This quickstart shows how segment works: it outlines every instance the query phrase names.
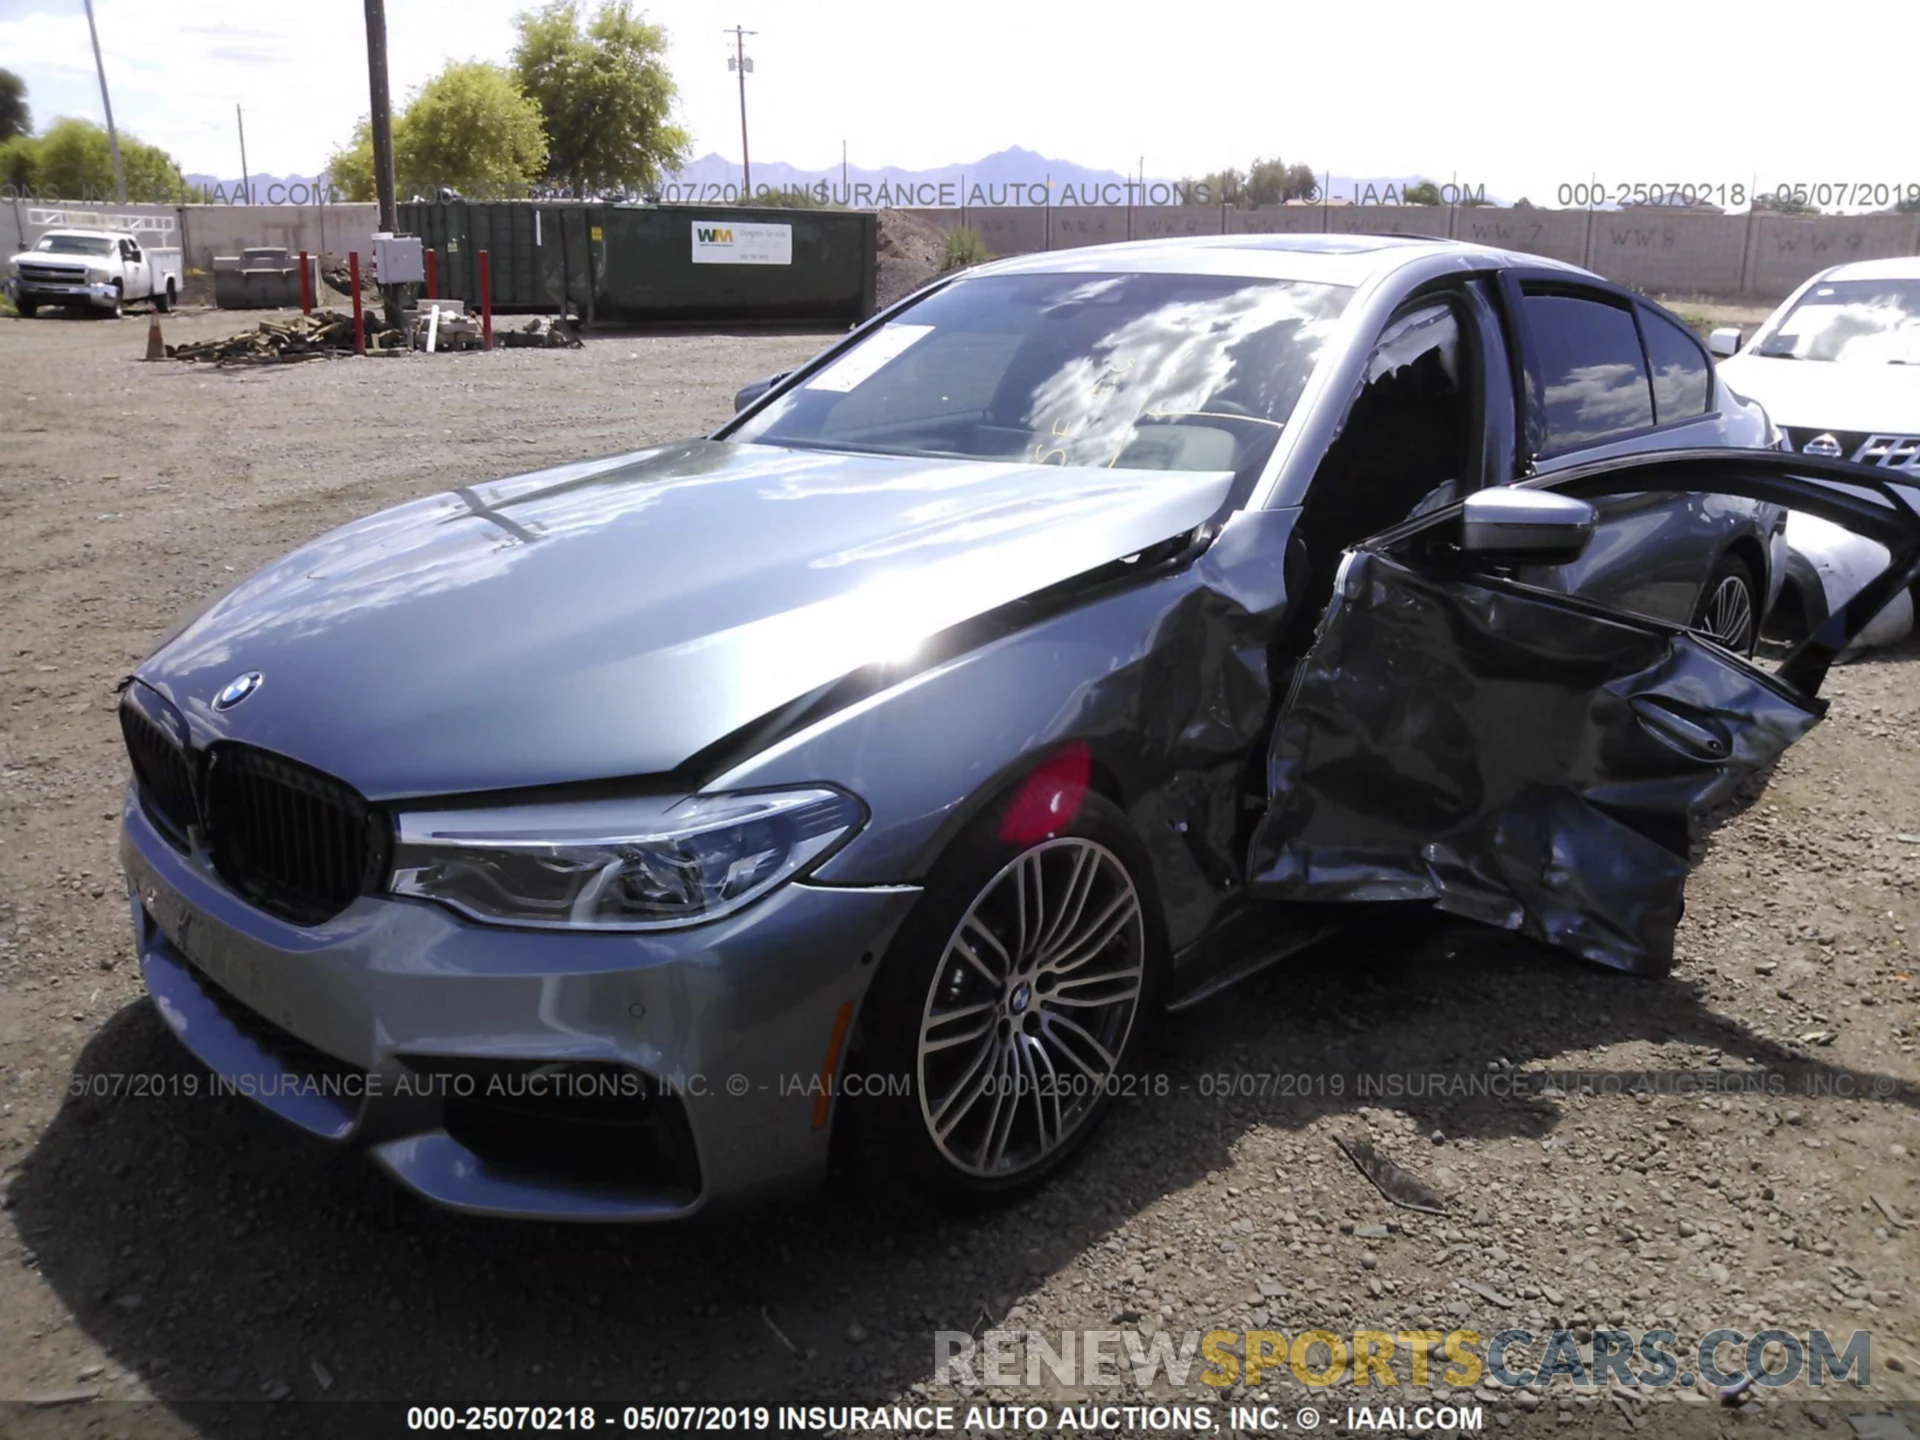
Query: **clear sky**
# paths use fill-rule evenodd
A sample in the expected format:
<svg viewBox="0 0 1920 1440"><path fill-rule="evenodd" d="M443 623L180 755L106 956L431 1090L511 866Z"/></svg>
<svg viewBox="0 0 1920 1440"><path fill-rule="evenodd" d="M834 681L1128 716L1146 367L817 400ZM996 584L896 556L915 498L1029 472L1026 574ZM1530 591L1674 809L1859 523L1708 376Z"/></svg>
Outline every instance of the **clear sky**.
<svg viewBox="0 0 1920 1440"><path fill-rule="evenodd" d="M1427 174L1551 204L1562 181L1727 183L1837 180L1920 181L1911 86L1872 77L1873 55L1908 56L1920 24L1910 6L1836 0L1814 9L1767 2L1728 7L1697 0L1626 0L1576 7L1507 0L1455 5L1419 0L1303 5L1256 0L1187 0L1164 10L1133 4L976 0L957 6L878 0L668 0L646 12L668 28L682 118L700 152L739 158L739 118L724 26L753 28L749 107L754 154L810 167L838 164L843 138L854 164L918 167L969 160L1013 144L1096 167L1176 178L1268 153L1347 175ZM94 0L119 124L170 151L187 172L238 174L233 104L245 106L249 164L255 173L316 173L367 105L361 0ZM0 64L26 77L35 119L102 113L81 0L0 0ZM396 102L451 59L505 59L513 40L511 16L529 0L388 0L390 67ZM1807 49L1840 67L1822 80Z"/></svg>

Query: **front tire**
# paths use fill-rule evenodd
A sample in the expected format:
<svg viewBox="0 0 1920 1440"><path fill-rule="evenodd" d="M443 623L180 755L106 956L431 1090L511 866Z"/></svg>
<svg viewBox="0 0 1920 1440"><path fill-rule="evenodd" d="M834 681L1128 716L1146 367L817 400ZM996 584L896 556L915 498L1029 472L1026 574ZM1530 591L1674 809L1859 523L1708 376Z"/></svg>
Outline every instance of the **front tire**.
<svg viewBox="0 0 1920 1440"><path fill-rule="evenodd" d="M1750 566L1738 556L1723 556L1702 591L1691 628L1709 636L1736 654L1751 657L1758 636L1760 611L1758 582Z"/></svg>
<svg viewBox="0 0 1920 1440"><path fill-rule="evenodd" d="M995 807L960 836L935 868L922 899L891 946L867 1003L854 1070L867 1082L847 1117L861 1164L890 1184L947 1209L977 1208L1026 1195L1071 1158L1097 1127L1115 1095L1131 1085L1150 1032L1165 968L1164 929L1143 846L1125 815L1107 799L1088 790L1070 820L1036 839L1008 840L1004 823L1018 796Z"/></svg>
<svg viewBox="0 0 1920 1440"><path fill-rule="evenodd" d="M24 318L32 318L36 315L39 308L38 302L22 300L15 303L20 315Z"/></svg>
<svg viewBox="0 0 1920 1440"><path fill-rule="evenodd" d="M123 316L124 295L123 288L116 283L112 300L109 307L103 312L108 318L119 319Z"/></svg>

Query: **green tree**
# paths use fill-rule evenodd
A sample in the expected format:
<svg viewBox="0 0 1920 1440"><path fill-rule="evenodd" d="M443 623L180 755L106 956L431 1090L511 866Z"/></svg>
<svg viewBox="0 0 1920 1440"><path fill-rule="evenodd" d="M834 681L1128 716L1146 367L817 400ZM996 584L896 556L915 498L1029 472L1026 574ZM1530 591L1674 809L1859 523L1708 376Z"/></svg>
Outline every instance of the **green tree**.
<svg viewBox="0 0 1920 1440"><path fill-rule="evenodd" d="M666 32L634 12L630 0L605 0L583 29L578 0L553 0L542 8L515 16L520 38L512 60L522 90L539 107L549 139L545 178L578 196L647 190L659 184L662 174L684 164L690 153L690 137L671 120L677 92L665 65Z"/></svg>
<svg viewBox="0 0 1920 1440"><path fill-rule="evenodd" d="M37 154L37 142L30 136L22 135L0 143L0 184L11 186L18 192L32 186Z"/></svg>
<svg viewBox="0 0 1920 1440"><path fill-rule="evenodd" d="M371 201L376 199L370 121L364 116L356 124L348 145L332 151L326 169L328 184L334 199L357 202Z"/></svg>
<svg viewBox="0 0 1920 1440"><path fill-rule="evenodd" d="M0 69L0 144L31 133L31 115L26 100L26 87L22 78L10 70Z"/></svg>
<svg viewBox="0 0 1920 1440"><path fill-rule="evenodd" d="M538 109L521 91L502 66L473 62L450 64L421 88L394 122L396 190L403 195L427 194L444 185L472 195L523 193L541 174L547 143ZM348 145L330 156L327 173L333 188L348 200L375 198L370 123L364 118L356 126Z"/></svg>
<svg viewBox="0 0 1920 1440"><path fill-rule="evenodd" d="M0 149L0 164L9 183L30 186L48 195L75 199L111 199L116 192L110 140L105 129L86 119L60 118L42 136L17 136ZM119 140L129 202L180 203L188 199L188 189L178 166L168 153L122 130Z"/></svg>
<svg viewBox="0 0 1920 1440"><path fill-rule="evenodd" d="M1764 195L1756 194L1751 207L1757 211L1775 213L1792 216L1814 216L1822 213L1818 207L1785 191Z"/></svg>
<svg viewBox="0 0 1920 1440"><path fill-rule="evenodd" d="M1402 203L1410 205L1431 205L1436 206L1442 204L1442 197L1436 184L1429 181L1420 181L1405 188L1402 193Z"/></svg>
<svg viewBox="0 0 1920 1440"><path fill-rule="evenodd" d="M1294 199L1309 200L1317 198L1318 186L1312 170L1304 164L1287 165L1277 157L1272 159L1259 158L1254 160L1248 172L1245 187L1245 203L1254 206L1278 205Z"/></svg>
<svg viewBox="0 0 1920 1440"><path fill-rule="evenodd" d="M1198 184L1206 189L1209 203L1238 205L1243 204L1247 178L1237 169L1227 168L1220 171L1209 173Z"/></svg>

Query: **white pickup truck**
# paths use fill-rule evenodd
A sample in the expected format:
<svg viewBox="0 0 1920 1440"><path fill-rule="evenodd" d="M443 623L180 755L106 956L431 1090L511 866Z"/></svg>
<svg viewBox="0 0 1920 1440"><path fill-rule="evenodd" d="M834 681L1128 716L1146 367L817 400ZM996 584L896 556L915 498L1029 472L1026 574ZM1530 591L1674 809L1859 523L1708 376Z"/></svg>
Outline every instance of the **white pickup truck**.
<svg viewBox="0 0 1920 1440"><path fill-rule="evenodd" d="M124 302L150 300L162 313L171 310L183 285L180 249L147 247L131 236L116 232L77 229L55 229L44 233L32 249L11 257L7 282L13 301L23 316L31 317L42 306L86 306L118 317Z"/></svg>

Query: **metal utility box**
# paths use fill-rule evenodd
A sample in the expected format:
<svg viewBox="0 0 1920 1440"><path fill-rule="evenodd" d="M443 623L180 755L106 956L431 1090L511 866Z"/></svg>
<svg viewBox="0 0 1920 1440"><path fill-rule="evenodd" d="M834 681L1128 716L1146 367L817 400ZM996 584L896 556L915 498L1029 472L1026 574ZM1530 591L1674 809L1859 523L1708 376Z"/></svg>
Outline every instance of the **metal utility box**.
<svg viewBox="0 0 1920 1440"><path fill-rule="evenodd" d="M488 250L493 308L503 311L571 311L587 320L672 326L850 324L874 312L877 269L877 217L869 212L728 206L660 206L562 202L473 202L454 200L402 204L400 220L437 252L439 292L479 306L477 254Z"/></svg>
<svg viewBox="0 0 1920 1440"><path fill-rule="evenodd" d="M423 282L425 277L423 244L419 235L376 232L373 237L373 257L375 278L383 285L417 284Z"/></svg>

